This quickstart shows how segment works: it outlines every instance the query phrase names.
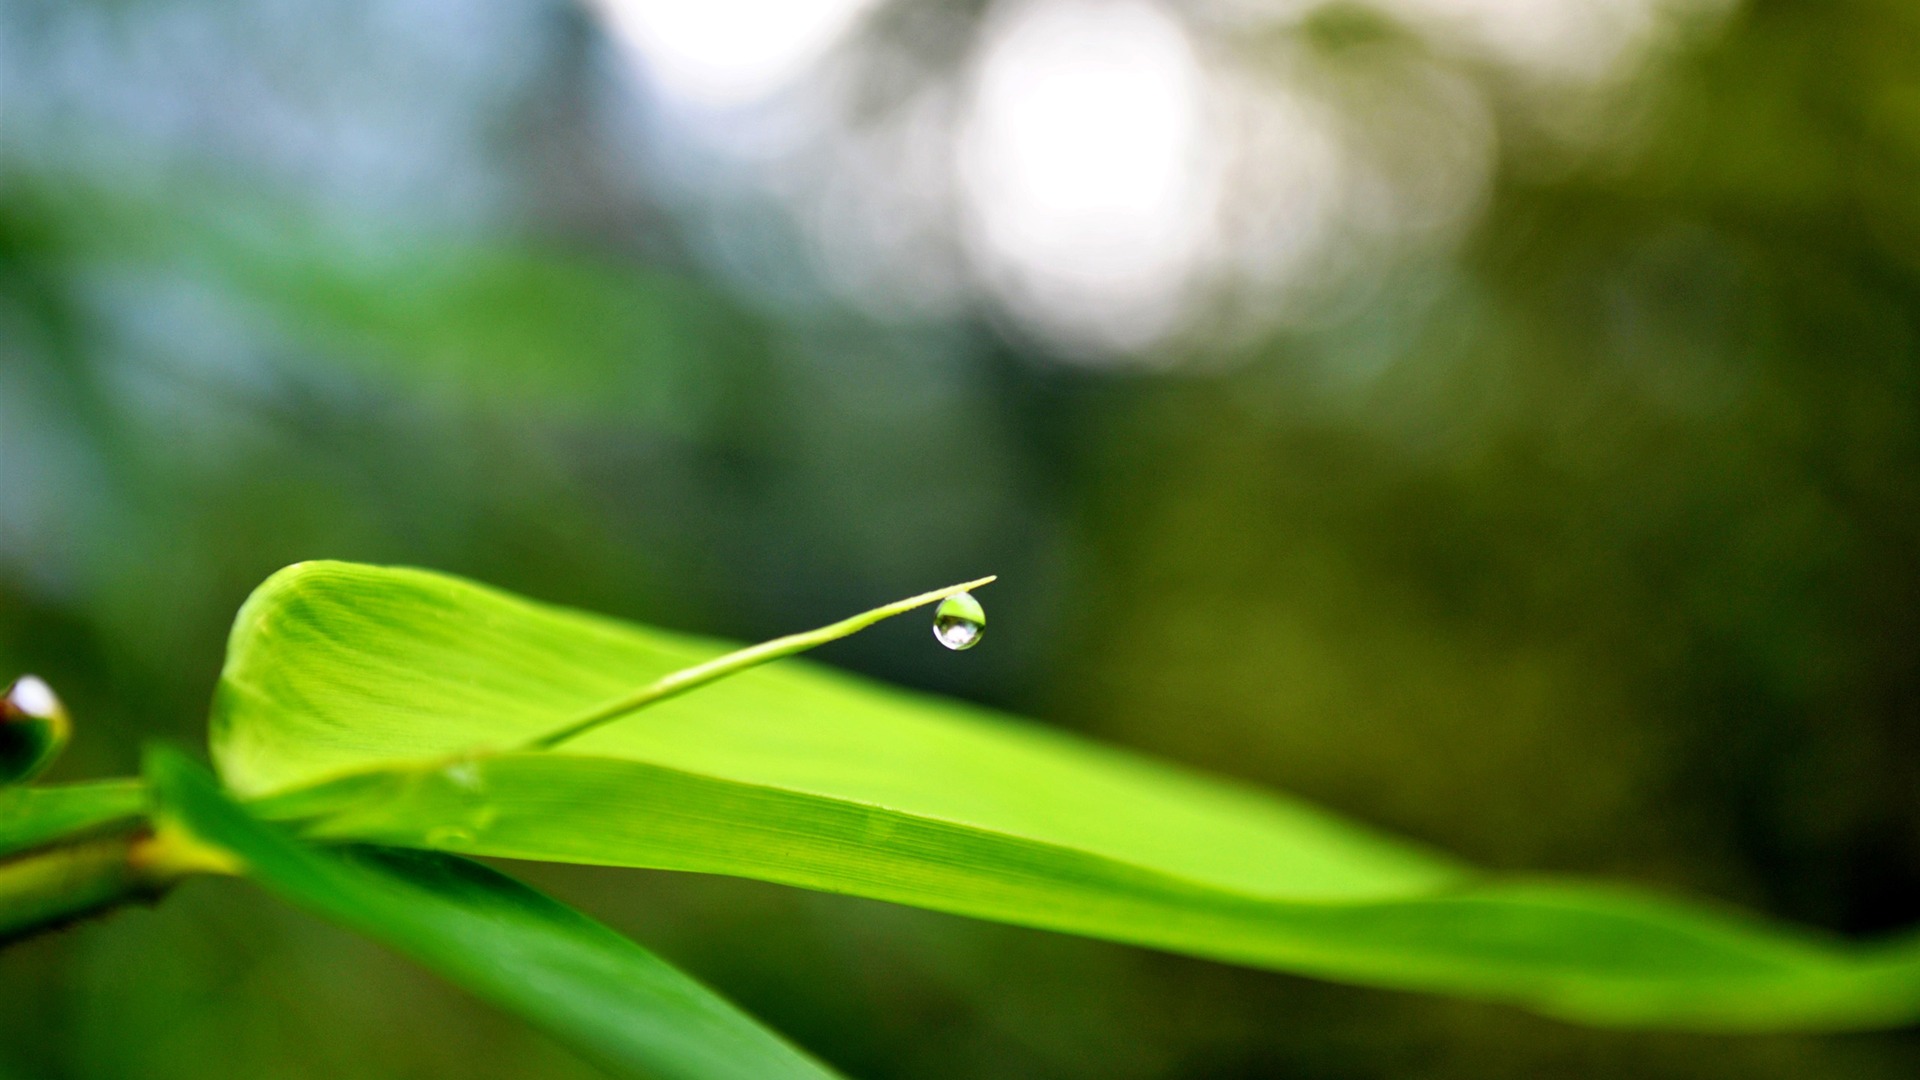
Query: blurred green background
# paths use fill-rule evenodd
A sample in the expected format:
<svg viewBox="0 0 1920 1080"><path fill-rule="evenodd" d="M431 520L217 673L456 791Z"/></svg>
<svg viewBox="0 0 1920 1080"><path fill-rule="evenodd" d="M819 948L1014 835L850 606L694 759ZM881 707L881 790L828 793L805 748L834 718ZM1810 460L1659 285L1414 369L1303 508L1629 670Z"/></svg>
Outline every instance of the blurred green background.
<svg viewBox="0 0 1920 1080"><path fill-rule="evenodd" d="M1390 0L1211 0L1162 9L1138 0L717 1L9 0L0 6L0 674L39 672L69 700L80 730L58 780L131 772L142 739L199 744L228 619L252 586L284 563L318 556L433 566L543 598L673 627L757 639L952 581L997 572L984 647L948 655L918 625L886 625L823 652L825 660L1304 796L1498 868L1610 875L1866 937L1920 923L1920 10L1898 0ZM512 867L679 962L856 1078L1909 1077L1920 1071L1913 1033L1736 1039L1584 1030L1501 1008L1335 986L747 882L639 872ZM230 883L215 883L0 952L0 1078L592 1076L569 1055L384 952Z"/></svg>

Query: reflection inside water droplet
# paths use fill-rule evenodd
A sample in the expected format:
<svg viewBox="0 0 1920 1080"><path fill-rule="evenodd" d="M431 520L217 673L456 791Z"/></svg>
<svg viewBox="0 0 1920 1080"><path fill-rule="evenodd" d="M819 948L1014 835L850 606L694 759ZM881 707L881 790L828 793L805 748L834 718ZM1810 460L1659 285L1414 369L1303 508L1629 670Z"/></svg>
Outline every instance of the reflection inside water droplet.
<svg viewBox="0 0 1920 1080"><path fill-rule="evenodd" d="M983 607L970 593L964 591L943 599L936 609L933 624L934 637L944 646L953 650L965 650L977 644L983 634L986 619Z"/></svg>
<svg viewBox="0 0 1920 1080"><path fill-rule="evenodd" d="M12 684L4 696L5 706L26 716L51 720L61 709L58 699L45 681L33 675L23 675Z"/></svg>

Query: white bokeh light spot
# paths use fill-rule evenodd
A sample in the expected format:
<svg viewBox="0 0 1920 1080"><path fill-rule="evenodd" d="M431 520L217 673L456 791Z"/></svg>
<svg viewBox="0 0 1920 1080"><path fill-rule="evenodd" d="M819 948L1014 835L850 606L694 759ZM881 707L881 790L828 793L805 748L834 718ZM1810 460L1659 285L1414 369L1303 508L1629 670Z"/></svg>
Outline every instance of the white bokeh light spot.
<svg viewBox="0 0 1920 1080"><path fill-rule="evenodd" d="M959 145L961 174L976 256L1015 309L1050 331L1081 343L1123 349L1148 343L1174 320L1212 218L1216 187L1202 163L1205 78L1186 31L1172 17L1147 3L1044 0L1016 11L995 28L976 71Z"/></svg>
<svg viewBox="0 0 1920 1080"><path fill-rule="evenodd" d="M790 84L838 42L875 0L587 0L623 44L634 52L652 84L680 104L720 110L754 104Z"/></svg>

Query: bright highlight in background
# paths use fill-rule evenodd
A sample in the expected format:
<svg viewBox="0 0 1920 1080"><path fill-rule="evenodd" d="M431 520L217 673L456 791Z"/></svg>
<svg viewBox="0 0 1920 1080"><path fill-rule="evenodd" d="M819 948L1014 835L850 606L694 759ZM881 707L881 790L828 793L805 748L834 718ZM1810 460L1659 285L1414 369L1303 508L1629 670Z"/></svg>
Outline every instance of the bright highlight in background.
<svg viewBox="0 0 1920 1080"><path fill-rule="evenodd" d="M1146 3L1045 0L1012 14L989 42L977 71L960 141L963 186L975 226L974 247L1017 307L1071 337L1122 346L1150 341L1172 317L1212 214L1213 193L1200 168L1203 75L1184 29L1161 10Z"/></svg>
<svg viewBox="0 0 1920 1080"><path fill-rule="evenodd" d="M589 0L623 44L634 51L654 85L680 103L717 110L748 105L773 94L799 76L839 40L874 0Z"/></svg>

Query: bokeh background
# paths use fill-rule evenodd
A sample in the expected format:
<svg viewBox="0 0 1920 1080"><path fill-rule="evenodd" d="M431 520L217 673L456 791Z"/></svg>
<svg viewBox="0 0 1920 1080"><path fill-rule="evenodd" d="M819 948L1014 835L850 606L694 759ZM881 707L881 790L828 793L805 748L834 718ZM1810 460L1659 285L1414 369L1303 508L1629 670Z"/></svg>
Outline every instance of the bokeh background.
<svg viewBox="0 0 1920 1080"><path fill-rule="evenodd" d="M434 566L539 597L674 627L752 639L802 628L946 582L997 571L984 647L949 655L918 625L889 624L826 651L825 660L1301 795L1499 868L1610 875L1867 937L1920 920L1920 8L1900 0L657 0L5 0L0 3L0 673L40 672L70 701L81 731L58 779L127 773L150 737L198 745L228 619L250 587L283 563L318 556ZM743 881L524 865L516 870L677 960L856 1078L1908 1077L1920 1072L1913 1033L1735 1039L1586 1030L1496 1007L1325 984ZM202 883L164 901L0 952L0 1078L588 1077L569 1054L381 951L233 884Z"/></svg>

